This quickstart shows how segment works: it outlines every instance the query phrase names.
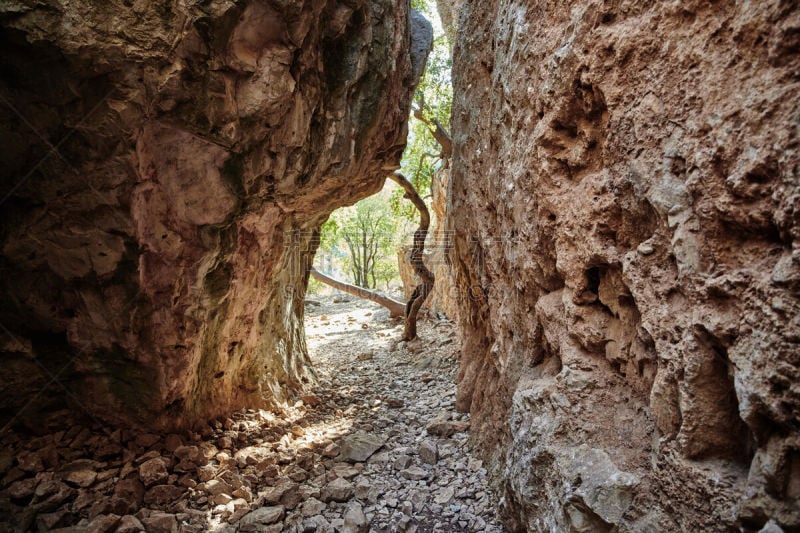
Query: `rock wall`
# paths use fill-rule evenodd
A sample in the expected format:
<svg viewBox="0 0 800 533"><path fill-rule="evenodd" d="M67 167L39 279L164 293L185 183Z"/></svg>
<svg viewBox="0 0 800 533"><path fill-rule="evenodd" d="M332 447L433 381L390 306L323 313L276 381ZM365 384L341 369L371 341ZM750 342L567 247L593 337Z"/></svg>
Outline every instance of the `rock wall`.
<svg viewBox="0 0 800 533"><path fill-rule="evenodd" d="M518 531L707 531L800 529L800 135L800 11L794 2L688 2L466 0L462 7L454 54L452 228L456 233L463 339L457 406L472 413L473 435L492 464L505 524Z"/></svg>
<svg viewBox="0 0 800 533"><path fill-rule="evenodd" d="M410 93L424 65L426 44L412 48L408 4L386 0L322 1L134 2L4 2L0 9L2 63L0 137L4 170L0 192L0 303L3 421L37 423L36 412L65 401L114 424L146 422L152 427L182 426L245 406L266 406L285 399L313 377L302 330L306 259L314 250L312 235L332 210L380 190L387 173L397 167L405 141ZM417 33L430 33L429 24L416 20Z"/></svg>

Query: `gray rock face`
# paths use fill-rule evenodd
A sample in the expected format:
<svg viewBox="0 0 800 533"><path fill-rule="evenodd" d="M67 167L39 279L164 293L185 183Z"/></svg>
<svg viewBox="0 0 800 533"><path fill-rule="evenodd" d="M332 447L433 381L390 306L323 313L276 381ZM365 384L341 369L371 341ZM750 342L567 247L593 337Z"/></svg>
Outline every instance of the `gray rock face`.
<svg viewBox="0 0 800 533"><path fill-rule="evenodd" d="M267 406L300 389L309 363L301 328L306 275L303 266L314 248L310 235L332 210L380 190L387 173L396 168L405 142L410 94L430 43L430 30L415 16L413 26L423 42L412 44L407 2L357 0L346 5L329 2L283 2L279 10L264 2L183 3L141 2L130 8L101 7L84 0L67 4L47 0L35 3L5 2L0 9L3 28L0 58L8 75L0 81L3 178L0 182L0 263L3 273L0 288L0 353L7 387L16 394L3 394L3 412L15 413L56 374L94 415L112 422L147 422L150 427L184 426L247 406ZM61 399L42 395L38 407ZM23 413L35 420L35 405Z"/></svg>
<svg viewBox="0 0 800 533"><path fill-rule="evenodd" d="M723 11L696 0L679 3L560 3L469 0L462 2L455 50L450 226L454 233L463 338L457 409L471 411L471 434L484 453L501 499L506 523L511 530L604 531L704 531L757 530L771 522L790 531L800 526L799 492L785 481L795 477L800 414L800 254L800 186L797 136L799 56L790 36L798 26L798 9L778 2L730 2Z"/></svg>

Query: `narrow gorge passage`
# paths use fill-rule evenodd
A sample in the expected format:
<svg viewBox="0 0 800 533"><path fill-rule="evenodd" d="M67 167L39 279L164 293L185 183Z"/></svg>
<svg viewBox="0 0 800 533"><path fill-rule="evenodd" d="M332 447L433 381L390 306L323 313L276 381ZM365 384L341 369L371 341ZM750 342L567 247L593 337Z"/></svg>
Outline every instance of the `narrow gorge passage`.
<svg viewBox="0 0 800 533"><path fill-rule="evenodd" d="M548 533L800 533L800 1L639 2L627 0L425 0L7 0L0 7L0 532L130 532L495 531ZM424 319L417 342L400 344L402 323L354 301L313 305L312 263L331 276L349 272L340 245L325 247L323 236L342 210L407 212L397 193L370 204L398 169L430 204L431 226L424 259L437 280L425 306L453 320ZM414 280L414 247L379 244L388 265L397 266L408 299ZM364 274L365 259L354 283L401 294L393 269Z"/></svg>

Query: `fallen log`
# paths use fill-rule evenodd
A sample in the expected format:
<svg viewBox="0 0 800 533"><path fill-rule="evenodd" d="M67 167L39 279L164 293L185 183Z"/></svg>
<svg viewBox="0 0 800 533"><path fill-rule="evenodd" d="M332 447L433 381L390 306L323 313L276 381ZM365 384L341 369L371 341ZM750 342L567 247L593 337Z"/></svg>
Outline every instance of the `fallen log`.
<svg viewBox="0 0 800 533"><path fill-rule="evenodd" d="M405 316L405 305L401 302L383 295L375 291L373 291L335 279L324 274L312 267L309 272L315 279L345 293L374 302L388 309L391 318L397 318Z"/></svg>

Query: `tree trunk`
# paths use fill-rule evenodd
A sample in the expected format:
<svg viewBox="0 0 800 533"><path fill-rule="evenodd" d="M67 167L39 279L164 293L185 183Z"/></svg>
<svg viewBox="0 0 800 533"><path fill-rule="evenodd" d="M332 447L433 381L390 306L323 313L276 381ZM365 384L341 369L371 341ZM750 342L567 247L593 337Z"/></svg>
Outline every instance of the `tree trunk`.
<svg viewBox="0 0 800 533"><path fill-rule="evenodd" d="M372 291L334 279L318 271L312 267L309 272L315 279L348 294L374 302L388 309L391 317L393 318L405 316L406 306L401 302Z"/></svg>
<svg viewBox="0 0 800 533"><path fill-rule="evenodd" d="M435 279L434 274L425 266L423 261L424 245L430 223L430 215L426 205L413 186L400 172L394 172L390 177L404 189L405 193L404 197L410 200L420 213L420 224L414 235L413 244L411 252L410 262L421 282L415 289L405 306L405 327L403 340L414 340L417 336L417 317L419 310L427 297L433 290Z"/></svg>

